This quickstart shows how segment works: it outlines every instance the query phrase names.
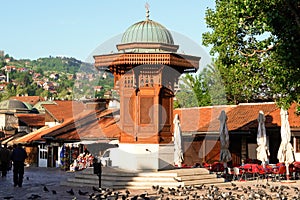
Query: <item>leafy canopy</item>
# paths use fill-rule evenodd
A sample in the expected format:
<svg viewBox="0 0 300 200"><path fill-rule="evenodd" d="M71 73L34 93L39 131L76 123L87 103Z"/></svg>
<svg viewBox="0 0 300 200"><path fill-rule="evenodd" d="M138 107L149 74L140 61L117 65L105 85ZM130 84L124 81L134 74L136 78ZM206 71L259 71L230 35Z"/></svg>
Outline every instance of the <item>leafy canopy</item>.
<svg viewBox="0 0 300 200"><path fill-rule="evenodd" d="M226 88L227 99L233 103L255 101L259 99L268 100L275 100L282 107L289 107L290 103L299 100L299 89L300 83L299 79L300 33L300 5L299 1L293 0L260 0L256 1L246 0L216 0L216 9L207 9L206 14L206 22L208 26L212 31L203 34L203 44L207 46L212 45L211 54L215 56L215 64L220 73Z"/></svg>

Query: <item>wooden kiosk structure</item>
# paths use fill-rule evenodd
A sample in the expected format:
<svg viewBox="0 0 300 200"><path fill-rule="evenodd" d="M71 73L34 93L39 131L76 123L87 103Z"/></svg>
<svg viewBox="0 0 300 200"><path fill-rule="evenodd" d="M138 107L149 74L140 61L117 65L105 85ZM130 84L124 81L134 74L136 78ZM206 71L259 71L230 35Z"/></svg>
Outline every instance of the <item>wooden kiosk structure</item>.
<svg viewBox="0 0 300 200"><path fill-rule="evenodd" d="M134 24L127 29L122 37L121 43L117 45L118 53L94 56L95 62L95 67L100 70L107 70L114 74L114 87L119 92L120 98L120 127L122 131L120 138L119 148L124 150L124 155L120 155L120 162L118 167L133 170L142 170L147 169L156 170L172 166L174 149L172 140L173 124L173 108L174 86L181 74L191 72L196 72L198 68L200 58L193 56L180 54L176 53L180 46L174 44L173 38L171 34L165 27L158 23L149 19L149 11L147 8L146 20Z"/></svg>

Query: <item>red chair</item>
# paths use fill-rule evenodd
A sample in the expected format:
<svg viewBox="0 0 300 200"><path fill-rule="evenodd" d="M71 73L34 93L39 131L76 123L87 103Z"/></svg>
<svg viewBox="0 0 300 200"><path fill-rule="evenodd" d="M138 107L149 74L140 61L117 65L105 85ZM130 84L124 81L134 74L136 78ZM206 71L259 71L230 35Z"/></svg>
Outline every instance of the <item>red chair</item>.
<svg viewBox="0 0 300 200"><path fill-rule="evenodd" d="M258 179L264 179L268 177L268 172L266 168L265 169L262 165L258 165L256 166L257 168L257 173Z"/></svg>
<svg viewBox="0 0 300 200"><path fill-rule="evenodd" d="M212 164L211 167L211 171L214 172L224 172L224 168L223 164L219 162L216 162Z"/></svg>
<svg viewBox="0 0 300 200"><path fill-rule="evenodd" d="M279 165L279 168L277 168L273 169L273 181L278 181L282 180L285 176L286 172L286 168L285 165Z"/></svg>
<svg viewBox="0 0 300 200"><path fill-rule="evenodd" d="M293 169L294 175L295 177L293 178L298 179L300 178L300 162L299 161L295 161L293 164Z"/></svg>
<svg viewBox="0 0 300 200"><path fill-rule="evenodd" d="M256 179L258 180L260 177L260 173L264 173L261 171L260 172L259 165L257 164L250 164L249 171L248 169L248 174L249 178L253 180Z"/></svg>
<svg viewBox="0 0 300 200"><path fill-rule="evenodd" d="M241 178L245 177L245 180L248 180L253 178L252 166L253 165L248 163L246 164L245 165L240 167L242 169L242 173L243 173Z"/></svg>
<svg viewBox="0 0 300 200"><path fill-rule="evenodd" d="M247 180L249 177L251 169L251 164L246 164L244 165L239 167L239 171L241 171L240 181L243 180Z"/></svg>

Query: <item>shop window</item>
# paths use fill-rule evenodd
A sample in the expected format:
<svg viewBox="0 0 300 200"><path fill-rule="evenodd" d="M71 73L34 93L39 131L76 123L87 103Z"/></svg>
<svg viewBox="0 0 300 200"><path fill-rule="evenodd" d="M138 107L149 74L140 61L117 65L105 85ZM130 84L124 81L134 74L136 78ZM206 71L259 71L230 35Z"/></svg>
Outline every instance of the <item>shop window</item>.
<svg viewBox="0 0 300 200"><path fill-rule="evenodd" d="M47 159L47 152L48 154L47 150L47 146L45 144L41 144L40 147L40 151L39 158L42 159Z"/></svg>

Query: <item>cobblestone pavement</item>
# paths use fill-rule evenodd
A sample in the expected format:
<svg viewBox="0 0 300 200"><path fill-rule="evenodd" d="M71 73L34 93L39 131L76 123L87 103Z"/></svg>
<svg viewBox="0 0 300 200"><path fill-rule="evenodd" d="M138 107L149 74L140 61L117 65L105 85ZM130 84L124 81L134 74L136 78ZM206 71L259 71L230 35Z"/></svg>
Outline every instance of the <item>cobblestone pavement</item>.
<svg viewBox="0 0 300 200"><path fill-rule="evenodd" d="M10 197L15 200L33 199L34 195L38 195L36 199L49 199L53 200L58 199L62 200L75 199L89 199L89 195L78 195L79 188L82 191L87 191L91 192L93 188L81 187L72 187L75 194L73 196L66 191L70 191L71 187L65 186L61 186L60 182L67 179L69 177L75 175L71 172L67 172L57 168L47 168L29 167L25 167L24 179L23 183L23 187L13 187L13 175L12 171L8 171L7 177L0 177L0 199L7 199ZM44 186L50 191L44 191Z"/></svg>
<svg viewBox="0 0 300 200"><path fill-rule="evenodd" d="M53 200L57 199L62 200L81 200L90 199L89 195L94 192L92 187L77 187L61 186L60 182L65 180L69 177L74 176L74 172L67 172L57 168L48 168L26 167L24 177L23 187L13 187L13 174L10 170L5 178L0 177L0 199L24 200L29 199L38 199L45 200L49 199ZM235 199L285 199L277 195L282 194L288 199L300 199L300 181L298 180L291 183L275 182L263 180L258 181L247 181L243 182L237 181L231 182L232 186L220 188L218 191L224 195L231 193L234 194ZM151 189L147 191L149 199L199 199L199 196L193 197L197 192L197 195L203 195L207 194L208 190L213 191L207 187L203 189L194 191L188 195L186 194L183 195L178 193L172 195L166 188L164 194L158 195L157 191ZM145 190L130 190L130 195L127 199L134 199L133 196L145 193ZM268 194L270 198L265 198L266 196L258 198L249 198L254 195L262 195L262 191L264 195ZM87 192L88 194L82 195L79 194L79 190L83 192ZM74 194L67 193L72 189ZM126 193L123 189L120 194L124 194ZM45 187L50 191L45 191L44 187ZM105 198L109 200L114 198ZM145 198L136 198L140 200ZM121 196L117 199L122 199ZM248 190L246 193L244 189ZM203 199L209 199L208 197Z"/></svg>

